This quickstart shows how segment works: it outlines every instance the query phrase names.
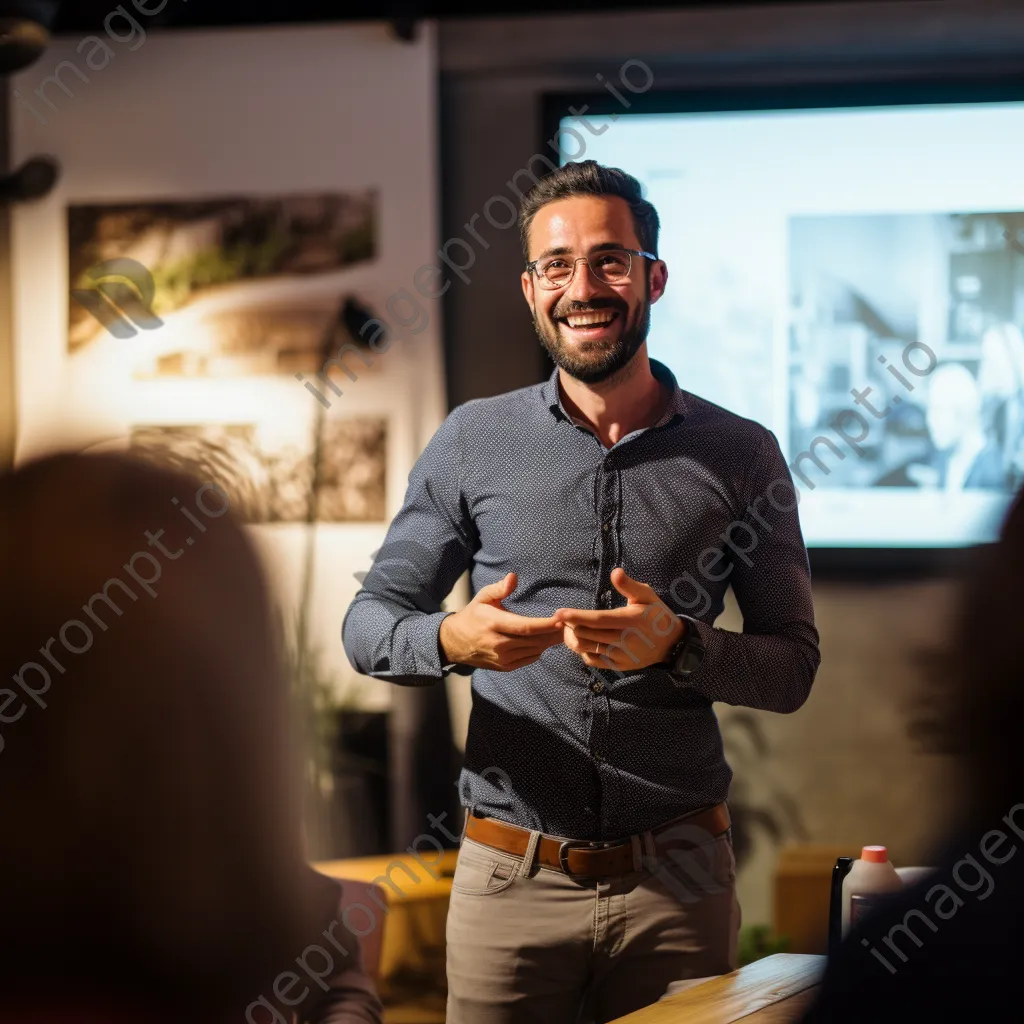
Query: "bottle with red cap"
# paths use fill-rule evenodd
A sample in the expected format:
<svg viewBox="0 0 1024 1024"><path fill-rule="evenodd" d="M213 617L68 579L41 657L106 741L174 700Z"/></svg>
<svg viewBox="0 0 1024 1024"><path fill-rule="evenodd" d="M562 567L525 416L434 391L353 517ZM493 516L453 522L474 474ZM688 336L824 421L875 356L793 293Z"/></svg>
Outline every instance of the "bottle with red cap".
<svg viewBox="0 0 1024 1024"><path fill-rule="evenodd" d="M843 881L842 892L842 932L844 936L866 914L870 913L904 888L904 883L889 860L886 846L863 846L861 856L854 863Z"/></svg>

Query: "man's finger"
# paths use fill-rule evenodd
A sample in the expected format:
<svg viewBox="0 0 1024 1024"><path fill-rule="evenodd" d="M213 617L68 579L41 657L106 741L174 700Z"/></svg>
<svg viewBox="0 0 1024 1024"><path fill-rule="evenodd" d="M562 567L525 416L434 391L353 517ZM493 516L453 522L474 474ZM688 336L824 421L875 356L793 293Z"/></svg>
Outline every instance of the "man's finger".
<svg viewBox="0 0 1024 1024"><path fill-rule="evenodd" d="M651 603L658 600L657 596L649 585L632 579L621 567L616 567L611 572L610 581L618 592L634 603Z"/></svg>
<svg viewBox="0 0 1024 1024"><path fill-rule="evenodd" d="M642 612L638 614L638 606L628 606L624 608L605 610L558 609L554 614L554 618L573 628L578 625L589 628L606 629L623 629L635 623L643 620Z"/></svg>
<svg viewBox="0 0 1024 1024"><path fill-rule="evenodd" d="M618 671L623 671L632 668L637 671L637 662L627 658L617 649L611 652L603 650L601 654L581 652L577 655L590 667L597 669L608 669Z"/></svg>
<svg viewBox="0 0 1024 1024"><path fill-rule="evenodd" d="M524 656L531 652L539 654L549 647L564 642L563 634L560 629L557 633L543 634L527 638L506 638L499 642L500 646L495 649L504 654Z"/></svg>
<svg viewBox="0 0 1024 1024"><path fill-rule="evenodd" d="M495 630L496 635L508 645L508 649L513 649L517 647L530 648L540 651L557 644L565 642L564 630L560 628L555 630L532 634L513 634Z"/></svg>
<svg viewBox="0 0 1024 1024"><path fill-rule="evenodd" d="M596 629L581 625L569 627L577 639L589 642L599 642L606 645L623 641L624 629Z"/></svg>
<svg viewBox="0 0 1024 1024"><path fill-rule="evenodd" d="M515 590L517 579L515 572L510 572L502 579L480 589L474 596L473 601L480 603L490 603L507 598Z"/></svg>
<svg viewBox="0 0 1024 1024"><path fill-rule="evenodd" d="M543 618L521 616L498 608L493 620L489 622L490 627L497 632L510 636L537 636L547 633L560 634L562 629L561 625L554 616Z"/></svg>

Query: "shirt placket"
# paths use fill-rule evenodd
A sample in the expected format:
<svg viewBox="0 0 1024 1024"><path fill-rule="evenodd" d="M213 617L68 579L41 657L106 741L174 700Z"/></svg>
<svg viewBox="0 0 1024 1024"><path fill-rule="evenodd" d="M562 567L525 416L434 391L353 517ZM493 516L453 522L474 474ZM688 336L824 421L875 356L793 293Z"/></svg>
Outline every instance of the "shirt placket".
<svg viewBox="0 0 1024 1024"><path fill-rule="evenodd" d="M595 491L595 516L598 532L597 544L598 560L595 584L595 608L610 609L615 605L617 594L610 580L611 570L619 564L620 552L619 522L621 506L621 480L615 451L609 451L596 470ZM610 780L608 767L610 726L610 705L608 693L614 673L608 669L598 669L592 674L589 689L591 708L591 724L589 748L600 782L601 804L598 809L603 835L607 812L603 795L607 793Z"/></svg>

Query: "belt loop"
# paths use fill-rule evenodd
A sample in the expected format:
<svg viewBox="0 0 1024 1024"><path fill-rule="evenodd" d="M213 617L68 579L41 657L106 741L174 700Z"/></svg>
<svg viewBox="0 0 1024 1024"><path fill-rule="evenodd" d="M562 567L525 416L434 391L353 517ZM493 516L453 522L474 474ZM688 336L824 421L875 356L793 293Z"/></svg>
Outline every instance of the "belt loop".
<svg viewBox="0 0 1024 1024"><path fill-rule="evenodd" d="M641 834L642 836L645 856L652 861L656 861L657 855L653 833L650 829Z"/></svg>
<svg viewBox="0 0 1024 1024"><path fill-rule="evenodd" d="M527 847L524 856L521 872L523 877L530 877L535 862L537 849L542 833L538 831L531 830Z"/></svg>
<svg viewBox="0 0 1024 1024"><path fill-rule="evenodd" d="M632 834L630 838L632 848L633 862L633 870L638 872L642 870L643 866L643 856L641 838L639 834Z"/></svg>

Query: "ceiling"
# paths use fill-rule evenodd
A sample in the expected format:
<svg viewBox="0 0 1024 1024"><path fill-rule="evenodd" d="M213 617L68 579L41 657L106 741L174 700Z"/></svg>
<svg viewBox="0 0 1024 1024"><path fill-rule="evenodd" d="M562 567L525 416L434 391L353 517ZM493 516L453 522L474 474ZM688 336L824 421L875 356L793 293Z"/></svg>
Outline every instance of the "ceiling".
<svg viewBox="0 0 1024 1024"><path fill-rule="evenodd" d="M584 17L591 12L637 9L704 9L720 7L740 8L780 6L768 0L676 0L672 2L646 0L640 5L623 0L588 0L582 8L578 0L547 0L543 3L533 4L511 0L407 0L339 0L280 0L276 2L253 0L167 0L163 9L147 18L147 24L186 28L192 27L245 26L362 20L405 20L418 17L443 18L578 13ZM117 5L111 0L64 0L58 4L53 0L16 0L8 4L0 0L0 13L10 6L45 8L58 7L51 29L55 33L97 30L102 28L104 19ZM820 5L847 3L888 2L892 0L785 0L785 5L814 3ZM161 0L136 0L141 6L156 10ZM923 0L898 0L902 3L917 3ZM132 13L132 4L124 2L128 11Z"/></svg>

